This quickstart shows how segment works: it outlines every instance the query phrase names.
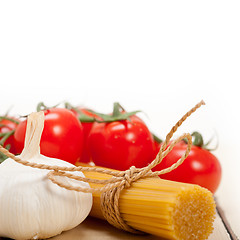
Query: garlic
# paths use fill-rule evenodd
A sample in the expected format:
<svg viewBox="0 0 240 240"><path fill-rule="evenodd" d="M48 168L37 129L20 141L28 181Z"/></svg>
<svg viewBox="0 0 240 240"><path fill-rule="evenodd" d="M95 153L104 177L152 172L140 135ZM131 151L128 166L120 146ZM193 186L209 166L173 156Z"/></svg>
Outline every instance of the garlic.
<svg viewBox="0 0 240 240"><path fill-rule="evenodd" d="M92 206L92 194L66 190L51 182L47 177L49 170L38 169L20 164L9 158L0 165L0 236L16 239L39 239L48 238L59 234L62 232L73 228L79 224L86 218L90 211ZM50 165L71 167L73 165L64 161L44 156L40 154L40 140L44 125L44 116L43 112L29 114L25 142L25 146L22 152L19 156L22 160ZM88 183L81 182L58 177L74 186L89 187ZM80 171L73 174L80 176L85 176Z"/></svg>

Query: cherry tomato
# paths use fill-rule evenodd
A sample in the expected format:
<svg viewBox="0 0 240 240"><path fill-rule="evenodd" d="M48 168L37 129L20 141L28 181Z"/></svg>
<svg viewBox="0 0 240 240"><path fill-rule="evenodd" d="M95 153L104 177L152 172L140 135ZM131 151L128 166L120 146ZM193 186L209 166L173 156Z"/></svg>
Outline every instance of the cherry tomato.
<svg viewBox="0 0 240 240"><path fill-rule="evenodd" d="M13 138L14 131L18 125L19 120L13 117L5 116L7 117L0 117L0 135L1 133L2 137L0 137L0 142L3 142L3 146L8 148L9 146L9 149L8 149L11 153L16 154L16 152L14 144L14 136ZM6 139L6 140L4 139L5 137Z"/></svg>
<svg viewBox="0 0 240 240"><path fill-rule="evenodd" d="M154 144L154 156L156 156L157 155L159 151L161 146L162 140L157 137L157 136L153 134Z"/></svg>
<svg viewBox="0 0 240 240"><path fill-rule="evenodd" d="M96 117L95 114L94 114L87 109L83 108L78 108L77 110L71 109L74 113L79 119L81 122L83 129L83 148L81 156L79 161L82 162L87 163L91 162L90 149L89 150L88 137L89 135L93 125L93 121L89 121L91 120L85 122L81 116L82 116L83 113L86 116L92 117Z"/></svg>
<svg viewBox="0 0 240 240"><path fill-rule="evenodd" d="M89 143L92 159L95 164L101 166L120 170L124 170L128 169L133 165L137 167L143 167L152 161L154 152L153 145L153 139L152 135L147 127L143 121L135 115L131 115L129 120L122 120L105 123L101 123L95 122L90 133L89 138Z"/></svg>
<svg viewBox="0 0 240 240"><path fill-rule="evenodd" d="M159 176L162 177L160 178L176 181L187 183L197 184L208 189L214 194L217 189L221 180L221 166L217 158L209 151L201 147L193 145L190 152L188 156L182 164L177 168L169 173L164 174ZM183 141L182 141L176 145L168 155L164 158L160 164L153 168L153 171L158 171L169 167L177 161L184 153L188 145Z"/></svg>
<svg viewBox="0 0 240 240"><path fill-rule="evenodd" d="M45 115L45 119L44 128L42 135L40 144L40 148L41 154L50 157L61 159L74 164L79 160L82 153L83 141L83 130L81 124L75 115L71 111L67 109L57 108L52 108L44 111ZM24 143L26 128L27 121L25 120L18 125L14 134L14 139L16 150L20 154L24 146Z"/></svg>

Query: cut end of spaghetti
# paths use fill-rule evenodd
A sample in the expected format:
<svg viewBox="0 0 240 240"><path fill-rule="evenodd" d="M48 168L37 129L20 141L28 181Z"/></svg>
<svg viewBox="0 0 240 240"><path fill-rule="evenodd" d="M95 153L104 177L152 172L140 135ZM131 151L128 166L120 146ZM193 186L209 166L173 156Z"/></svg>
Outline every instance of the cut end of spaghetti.
<svg viewBox="0 0 240 240"><path fill-rule="evenodd" d="M200 240L207 239L210 234L212 233L213 229L213 223L215 216L215 203L211 193L206 189L201 187L194 185L186 191L182 191L179 195L175 206L173 209L173 225L175 234L177 239L192 240Z"/></svg>

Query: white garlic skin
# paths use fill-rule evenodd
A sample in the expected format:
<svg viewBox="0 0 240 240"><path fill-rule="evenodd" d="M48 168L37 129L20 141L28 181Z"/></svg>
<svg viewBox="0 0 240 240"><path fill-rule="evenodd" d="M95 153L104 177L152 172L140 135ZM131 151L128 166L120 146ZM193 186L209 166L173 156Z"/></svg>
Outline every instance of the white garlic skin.
<svg viewBox="0 0 240 240"><path fill-rule="evenodd" d="M51 237L59 234L62 232L73 228L79 224L86 218L90 211L92 206L92 194L73 191L62 188L51 182L47 177L48 170L43 170L25 166L20 164L9 158L0 165L0 236L16 239L42 239ZM29 162L41 163L49 165L65 166L69 167L74 165L67 162L60 160L46 157L37 153L32 159L28 159ZM76 186L89 187L89 183L79 182L62 177L66 181ZM73 174L84 176L80 171Z"/></svg>

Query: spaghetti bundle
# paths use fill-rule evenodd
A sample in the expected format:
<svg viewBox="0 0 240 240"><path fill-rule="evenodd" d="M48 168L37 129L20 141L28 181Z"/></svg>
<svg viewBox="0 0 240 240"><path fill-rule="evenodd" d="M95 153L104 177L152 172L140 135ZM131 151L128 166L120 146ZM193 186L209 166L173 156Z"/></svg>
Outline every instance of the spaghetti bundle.
<svg viewBox="0 0 240 240"><path fill-rule="evenodd" d="M180 240L194 239L198 240L207 239L213 229L213 223L215 215L215 204L211 192L206 189L196 185L176 182L160 179L158 176L153 178L144 178L132 183L130 188L122 190L119 200L119 210L122 218L132 228L168 239L182 239ZM93 194L93 206L90 215L99 218L104 219L104 218L101 208L101 195L98 191ZM106 174L90 172L84 172L86 177L104 180L110 178L110 176ZM97 184L90 183L90 186L96 188Z"/></svg>

